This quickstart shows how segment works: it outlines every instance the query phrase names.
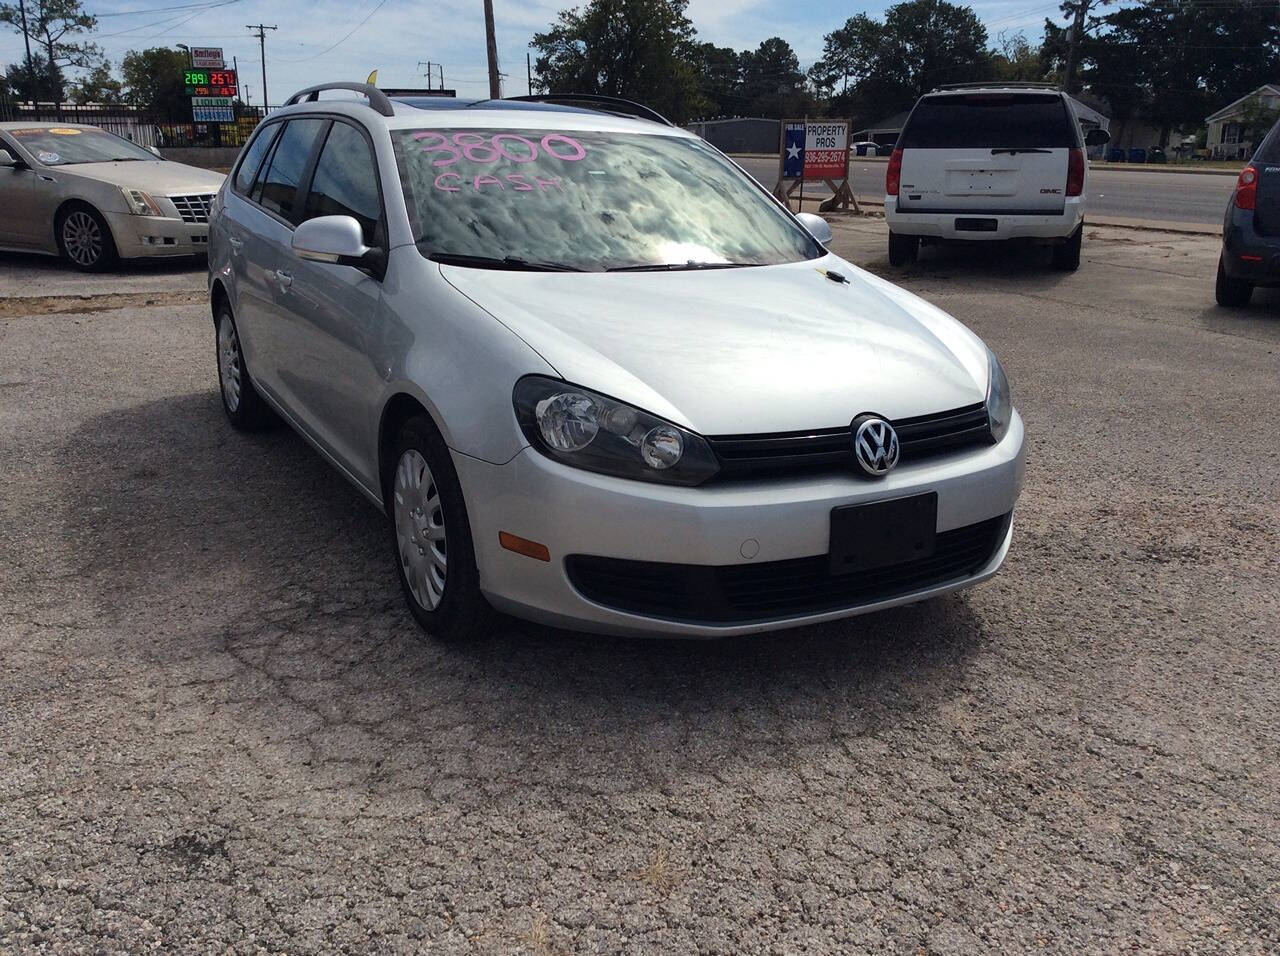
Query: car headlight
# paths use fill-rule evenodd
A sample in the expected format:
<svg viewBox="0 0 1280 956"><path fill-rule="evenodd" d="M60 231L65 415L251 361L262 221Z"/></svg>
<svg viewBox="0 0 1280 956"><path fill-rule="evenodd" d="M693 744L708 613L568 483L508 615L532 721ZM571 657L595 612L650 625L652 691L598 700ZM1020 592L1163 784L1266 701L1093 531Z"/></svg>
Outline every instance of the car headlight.
<svg viewBox="0 0 1280 956"><path fill-rule="evenodd" d="M586 470L628 478L679 485L698 485L717 473L720 463L703 437L630 405L558 380L529 375L516 382L513 398L517 418L527 439L540 452L557 461Z"/></svg>
<svg viewBox="0 0 1280 956"><path fill-rule="evenodd" d="M160 208L153 198L147 193L141 190L122 186L120 188L128 209L131 214L143 216L165 217L165 213Z"/></svg>
<svg viewBox="0 0 1280 956"><path fill-rule="evenodd" d="M1001 441L1007 432L1011 422L1013 408L1009 383L1002 367L994 353L988 350L989 360L989 381L986 400L990 431L995 442Z"/></svg>

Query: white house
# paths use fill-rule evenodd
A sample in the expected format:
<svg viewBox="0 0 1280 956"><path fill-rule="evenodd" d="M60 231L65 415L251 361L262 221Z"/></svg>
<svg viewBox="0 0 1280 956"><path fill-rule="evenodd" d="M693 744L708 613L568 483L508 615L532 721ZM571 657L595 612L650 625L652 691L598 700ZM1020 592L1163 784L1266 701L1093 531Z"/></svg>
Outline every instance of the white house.
<svg viewBox="0 0 1280 956"><path fill-rule="evenodd" d="M1266 84L1219 110L1206 118L1207 130L1206 144L1213 159L1249 159L1256 144L1245 137L1253 134L1242 127L1241 120L1246 102L1255 97L1260 99L1266 107L1273 109L1280 108L1280 84ZM1267 131L1261 131L1262 136Z"/></svg>

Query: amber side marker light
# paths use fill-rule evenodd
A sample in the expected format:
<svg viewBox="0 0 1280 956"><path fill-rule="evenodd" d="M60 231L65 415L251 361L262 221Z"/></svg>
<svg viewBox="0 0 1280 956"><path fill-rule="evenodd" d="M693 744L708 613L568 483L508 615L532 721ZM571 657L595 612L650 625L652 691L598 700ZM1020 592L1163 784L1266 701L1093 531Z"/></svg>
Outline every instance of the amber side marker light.
<svg viewBox="0 0 1280 956"><path fill-rule="evenodd" d="M546 546L530 540L513 535L504 531L499 533L499 543L505 549L538 560L546 562L550 562L550 552Z"/></svg>

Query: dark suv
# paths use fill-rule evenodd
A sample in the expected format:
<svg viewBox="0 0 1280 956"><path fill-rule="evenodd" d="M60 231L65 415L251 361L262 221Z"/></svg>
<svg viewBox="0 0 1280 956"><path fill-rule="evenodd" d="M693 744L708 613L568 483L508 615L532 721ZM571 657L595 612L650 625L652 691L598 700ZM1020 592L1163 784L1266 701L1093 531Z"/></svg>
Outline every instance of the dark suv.
<svg viewBox="0 0 1280 956"><path fill-rule="evenodd" d="M1240 307L1249 303L1255 286L1280 286L1280 123L1276 124L1263 141L1250 162L1241 172L1224 220L1223 247L1217 271L1216 298L1221 306Z"/></svg>

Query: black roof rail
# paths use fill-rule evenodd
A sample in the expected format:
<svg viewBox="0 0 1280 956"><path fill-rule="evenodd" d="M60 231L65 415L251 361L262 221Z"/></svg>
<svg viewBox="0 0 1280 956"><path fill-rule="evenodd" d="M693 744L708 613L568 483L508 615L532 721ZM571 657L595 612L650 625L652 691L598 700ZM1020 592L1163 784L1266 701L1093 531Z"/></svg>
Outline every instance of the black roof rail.
<svg viewBox="0 0 1280 956"><path fill-rule="evenodd" d="M320 92L332 90L345 90L359 93L367 97L370 106L382 115L388 117L394 116L394 109L388 97L380 90L371 84L355 82L331 82L310 87L296 93L288 99L285 105L290 106L304 101L316 103Z"/></svg>
<svg viewBox="0 0 1280 956"><path fill-rule="evenodd" d="M509 100L570 106L579 105L592 110L651 121L670 126L675 126L667 118L651 108L627 99L597 94L584 94L566 93L564 94L537 94L505 97Z"/></svg>
<svg viewBox="0 0 1280 956"><path fill-rule="evenodd" d="M1036 81L1010 81L992 80L988 81L945 84L934 87L933 91L998 88L1018 88L1060 90L1060 85L1052 82Z"/></svg>

